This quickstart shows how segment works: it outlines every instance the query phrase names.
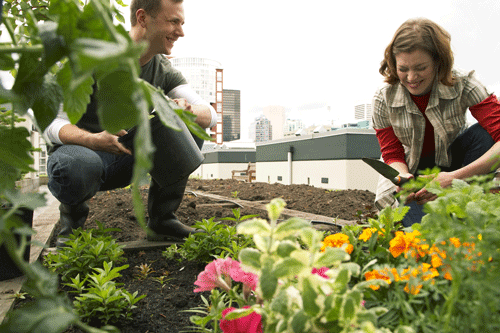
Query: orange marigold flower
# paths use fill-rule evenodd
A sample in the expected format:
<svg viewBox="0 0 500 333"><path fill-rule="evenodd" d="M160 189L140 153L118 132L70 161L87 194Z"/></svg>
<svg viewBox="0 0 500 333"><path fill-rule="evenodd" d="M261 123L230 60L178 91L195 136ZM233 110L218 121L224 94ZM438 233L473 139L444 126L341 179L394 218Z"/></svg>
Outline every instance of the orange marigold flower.
<svg viewBox="0 0 500 333"><path fill-rule="evenodd" d="M349 241L349 237L346 235L341 233L337 233L337 234L330 235L325 238L322 243L322 246L321 251L324 252L327 246L328 247L340 248L345 244L347 244L345 251L350 254L353 250L353 246Z"/></svg>
<svg viewBox="0 0 500 333"><path fill-rule="evenodd" d="M430 268L430 269L422 274L422 280L426 281L438 276L439 276L439 272L434 268Z"/></svg>
<svg viewBox="0 0 500 333"><path fill-rule="evenodd" d="M367 272L364 274L365 278L367 281L376 279L380 279L384 280L387 284L391 284L391 280L386 271L374 270ZM377 290L381 287L378 285L370 285L371 290Z"/></svg>
<svg viewBox="0 0 500 333"><path fill-rule="evenodd" d="M365 228L358 238L358 239L363 241L366 242L370 239L374 231L375 233L376 229L377 228Z"/></svg>
<svg viewBox="0 0 500 333"><path fill-rule="evenodd" d="M405 288L404 286L404 291L413 295L417 295L420 291L422 287L422 285L416 285L418 286L411 285L411 287L410 288L409 284L406 284Z"/></svg>
<svg viewBox="0 0 500 333"><path fill-rule="evenodd" d="M402 254L407 252L411 248L417 248L420 241L417 237L421 234L416 230L410 233L405 233L401 231L397 231L395 236L390 242L390 246L389 250L395 258Z"/></svg>
<svg viewBox="0 0 500 333"><path fill-rule="evenodd" d="M452 238L449 238L451 244L457 248L461 246L460 240L459 239L455 237L450 237Z"/></svg>
<svg viewBox="0 0 500 333"><path fill-rule="evenodd" d="M359 239L365 242L367 242L377 230L376 228L365 228L358 238ZM383 232L378 231L378 235L383 236ZM383 228L382 231L384 231Z"/></svg>

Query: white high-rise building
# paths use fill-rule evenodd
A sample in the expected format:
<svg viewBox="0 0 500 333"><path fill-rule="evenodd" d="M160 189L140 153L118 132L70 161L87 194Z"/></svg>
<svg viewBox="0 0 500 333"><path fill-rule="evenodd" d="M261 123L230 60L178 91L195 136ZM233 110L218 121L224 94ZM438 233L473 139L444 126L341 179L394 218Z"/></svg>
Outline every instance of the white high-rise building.
<svg viewBox="0 0 500 333"><path fill-rule="evenodd" d="M354 113L355 117L354 117L356 121L360 121L367 120L371 121L372 109L371 104L359 104L354 107Z"/></svg>
<svg viewBox="0 0 500 333"><path fill-rule="evenodd" d="M187 80L191 88L197 93L206 101L210 103L216 103L216 69L222 68L221 63L217 61L205 58L189 57L175 57L170 59L174 67L181 71L184 76Z"/></svg>
<svg viewBox="0 0 500 333"><path fill-rule="evenodd" d="M275 106L270 106L264 107L263 112L264 116L269 120L272 126L272 139L275 140L280 139L284 137L283 128L286 118L286 112L285 107L279 106L273 105Z"/></svg>

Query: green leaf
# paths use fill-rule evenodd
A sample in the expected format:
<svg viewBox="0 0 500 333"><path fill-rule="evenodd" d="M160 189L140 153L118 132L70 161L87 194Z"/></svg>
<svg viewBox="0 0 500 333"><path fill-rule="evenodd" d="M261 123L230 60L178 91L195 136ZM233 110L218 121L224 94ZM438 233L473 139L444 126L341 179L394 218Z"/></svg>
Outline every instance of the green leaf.
<svg viewBox="0 0 500 333"><path fill-rule="evenodd" d="M274 277L280 278L285 277L294 276L299 274L306 268L302 262L294 258L285 258L285 259L281 261L275 265L272 273Z"/></svg>
<svg viewBox="0 0 500 333"><path fill-rule="evenodd" d="M318 305L316 304L316 300L318 295L312 286L310 281L308 279L304 279L303 283L303 287L302 298L304 310L309 316L314 317L319 313L320 309Z"/></svg>
<svg viewBox="0 0 500 333"><path fill-rule="evenodd" d="M43 24L39 25L39 34L44 46L44 52L43 59L45 67L49 68L68 54L65 42L62 36L58 35L57 32L58 27L57 23L48 21Z"/></svg>
<svg viewBox="0 0 500 333"><path fill-rule="evenodd" d="M342 290L346 288L348 283L350 279L350 272L346 269L342 269L338 274L335 280L335 286L338 290Z"/></svg>
<svg viewBox="0 0 500 333"><path fill-rule="evenodd" d="M350 256L342 249L330 247L326 247L325 252L321 253L317 258L314 263L314 267L321 267L325 266L329 267L333 265L337 264L343 261L348 260Z"/></svg>
<svg viewBox="0 0 500 333"><path fill-rule="evenodd" d="M270 236L271 232L271 228L269 224L266 220L260 219L256 219L252 220L243 222L236 226L238 234L245 234L250 235L259 234L263 236Z"/></svg>
<svg viewBox="0 0 500 333"><path fill-rule="evenodd" d="M241 249L239 256L239 260L243 266L244 265L245 265L259 270L261 267L261 263L260 259L262 254L258 250L250 248L246 248L242 250Z"/></svg>
<svg viewBox="0 0 500 333"><path fill-rule="evenodd" d="M277 252L278 256L283 257L281 258L289 257L292 252L298 249L298 247L296 243L289 241L283 241L278 245Z"/></svg>
<svg viewBox="0 0 500 333"><path fill-rule="evenodd" d="M291 326L294 333L301 333L306 332L306 324L309 319L309 318L306 313L302 310L301 310L294 314L291 322Z"/></svg>
<svg viewBox="0 0 500 333"><path fill-rule="evenodd" d="M99 100L98 107L98 114L100 123L102 127L111 133L115 133L123 129L128 129L134 126L138 123L138 109L136 105L136 100L141 99L142 94L135 84L135 80L129 71L124 69L114 71L99 80L98 85L97 99Z"/></svg>
<svg viewBox="0 0 500 333"><path fill-rule="evenodd" d="M5 332L27 333L30 332L48 332L55 333L62 332L70 325L78 321L78 317L73 311L67 300L61 296L55 296L52 298L39 298L34 302L20 309L14 310L7 315L6 320L0 327L0 331Z"/></svg>
<svg viewBox="0 0 500 333"><path fill-rule="evenodd" d="M280 290L277 296L272 300L271 305L271 309L274 311L279 313L283 315L286 315L288 311L288 295L286 291L287 290L281 289L283 290Z"/></svg>
<svg viewBox="0 0 500 333"><path fill-rule="evenodd" d="M57 74L57 80L63 91L64 101L64 111L68 116L72 124L76 124L87 109L87 106L90 102L90 97L93 92L93 88L94 80L90 74L74 77L69 62L67 62L61 70Z"/></svg>
<svg viewBox="0 0 500 333"><path fill-rule="evenodd" d="M278 239L282 239L295 234L299 232L301 229L305 228L310 227L310 223L302 219L293 217L285 221L278 224L275 233L275 238Z"/></svg>
<svg viewBox="0 0 500 333"><path fill-rule="evenodd" d="M262 269L262 273L259 280L260 288L261 288L264 300L268 300L272 299L276 291L278 282L278 278L273 274L273 261L270 257L264 264Z"/></svg>
<svg viewBox="0 0 500 333"><path fill-rule="evenodd" d="M342 308L341 317L344 322L348 323L354 318L355 314L355 303L354 299L350 297L346 297Z"/></svg>
<svg viewBox="0 0 500 333"><path fill-rule="evenodd" d="M67 1L50 1L50 5L49 10L51 15L58 16L58 34L63 36L67 44L71 44L80 34L80 30L78 28L78 24L80 20L81 13L80 6L78 0L69 0Z"/></svg>
<svg viewBox="0 0 500 333"><path fill-rule="evenodd" d="M48 73L44 77L42 84L36 92L35 99L32 108L34 112L37 123L41 130L44 131L46 127L50 124L57 115L60 105L63 100L62 90L55 78L52 74Z"/></svg>
<svg viewBox="0 0 500 333"><path fill-rule="evenodd" d="M271 243L271 237L269 236L263 236L259 234L255 234L253 237L255 245L256 248L261 251L265 252L268 250Z"/></svg>
<svg viewBox="0 0 500 333"><path fill-rule="evenodd" d="M34 171L30 166L33 162L33 157L27 152L31 147L31 143L27 138L29 137L29 133L27 129L23 127L8 128L0 127L0 188L13 188L16 181L21 171L29 172L30 171Z"/></svg>

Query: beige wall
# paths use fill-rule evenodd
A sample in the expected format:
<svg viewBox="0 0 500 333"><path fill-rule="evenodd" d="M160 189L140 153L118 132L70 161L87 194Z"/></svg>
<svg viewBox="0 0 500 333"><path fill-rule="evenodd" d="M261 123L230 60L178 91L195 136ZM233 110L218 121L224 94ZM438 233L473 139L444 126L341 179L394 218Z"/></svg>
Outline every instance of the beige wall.
<svg viewBox="0 0 500 333"><path fill-rule="evenodd" d="M339 190L352 189L367 190L375 192L379 176L375 171L361 160L329 160L325 161L296 161L292 163L292 184L306 184L327 189L341 189ZM289 184L289 171L288 162L258 162L256 165L256 181L263 182ZM321 182L322 178L328 178L327 184ZM282 177L281 181L278 180L278 176Z"/></svg>

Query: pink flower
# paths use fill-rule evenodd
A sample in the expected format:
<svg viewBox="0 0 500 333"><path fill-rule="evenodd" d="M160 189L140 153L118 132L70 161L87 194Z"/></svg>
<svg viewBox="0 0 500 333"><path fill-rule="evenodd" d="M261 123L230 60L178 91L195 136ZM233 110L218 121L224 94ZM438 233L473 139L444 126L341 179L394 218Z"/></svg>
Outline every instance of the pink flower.
<svg viewBox="0 0 500 333"><path fill-rule="evenodd" d="M240 266L240 262L235 262L238 264L233 266L230 272L230 275L233 280L237 282L241 282L252 290L256 290L255 289L258 283L258 277L257 275L250 272L246 272L241 269Z"/></svg>
<svg viewBox="0 0 500 333"><path fill-rule="evenodd" d="M197 279L194 284L199 287L194 290L194 292L209 291L217 287L218 287L227 291L231 290L231 282L230 273L233 268L239 268L239 262L236 261L230 258L225 259L217 259L210 263L206 266L204 271L199 274Z"/></svg>
<svg viewBox="0 0 500 333"><path fill-rule="evenodd" d="M323 267L319 269L315 268L312 269L312 274L316 274L324 278L328 279L329 278L325 273L330 269L327 267Z"/></svg>
<svg viewBox="0 0 500 333"><path fill-rule="evenodd" d="M222 318L224 318L220 320L220 327L224 333L262 333L262 319L260 314L253 312L247 316L231 320L226 320L224 319L226 315L236 308L230 307L223 310L222 314ZM246 306L242 308L249 308L249 306Z"/></svg>

